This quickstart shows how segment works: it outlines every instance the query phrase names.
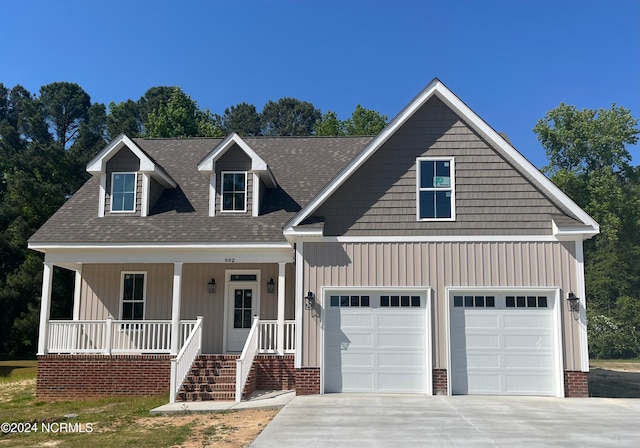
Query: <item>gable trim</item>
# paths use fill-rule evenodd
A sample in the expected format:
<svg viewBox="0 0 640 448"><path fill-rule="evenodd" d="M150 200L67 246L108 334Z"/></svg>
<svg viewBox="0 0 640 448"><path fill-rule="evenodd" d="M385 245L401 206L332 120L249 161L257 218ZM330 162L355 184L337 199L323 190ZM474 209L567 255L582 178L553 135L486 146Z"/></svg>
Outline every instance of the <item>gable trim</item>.
<svg viewBox="0 0 640 448"><path fill-rule="evenodd" d="M509 143L463 102L439 80L435 78L386 126L380 134L375 138L328 184L291 219L284 227L285 231L289 230L298 225L310 216L315 211L358 169L403 125L433 96L437 97L469 124L472 129L480 134L493 148L498 150L518 168L527 173L539 188L548 193L551 200L563 205L589 228L582 232L590 237L599 232L599 224L547 178Z"/></svg>
<svg viewBox="0 0 640 448"><path fill-rule="evenodd" d="M108 161L123 148L126 147L140 160L140 172L149 174L157 180L162 185L166 188L176 188L177 184L164 170L161 166L156 163L131 139L124 134L121 134L113 140L88 163L86 167L86 171L93 175L98 177L102 174L106 173L106 166Z"/></svg>

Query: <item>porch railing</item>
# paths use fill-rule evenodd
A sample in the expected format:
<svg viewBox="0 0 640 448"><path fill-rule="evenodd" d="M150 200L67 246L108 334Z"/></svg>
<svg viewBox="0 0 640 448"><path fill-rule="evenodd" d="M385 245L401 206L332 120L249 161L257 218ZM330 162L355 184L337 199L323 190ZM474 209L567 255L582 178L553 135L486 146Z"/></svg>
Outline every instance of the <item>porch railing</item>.
<svg viewBox="0 0 640 448"><path fill-rule="evenodd" d="M260 353L278 353L277 340L277 320L262 320L259 322L258 333L259 340L258 345ZM285 321L284 330L284 338L283 353L294 353L295 349L295 320Z"/></svg>
<svg viewBox="0 0 640 448"><path fill-rule="evenodd" d="M178 392L183 382L190 370L193 363L197 356L201 354L202 346L202 316L198 316L197 320L189 334L186 340L177 356L171 360L171 377L170 402L174 403Z"/></svg>
<svg viewBox="0 0 640 448"><path fill-rule="evenodd" d="M251 329L243 350L239 359L236 360L236 386L235 401L240 402L242 398L242 392L249 375L255 356L258 351L258 343L259 339L258 334L259 322L259 318L256 316L253 321Z"/></svg>
<svg viewBox="0 0 640 448"><path fill-rule="evenodd" d="M67 320L49 321L47 353L98 353L102 354L123 353L170 353L171 343L171 320L144 320L140 321L108 319L104 320L81 320L71 321ZM183 347L186 340L197 324L197 320L181 321L180 327L179 348Z"/></svg>

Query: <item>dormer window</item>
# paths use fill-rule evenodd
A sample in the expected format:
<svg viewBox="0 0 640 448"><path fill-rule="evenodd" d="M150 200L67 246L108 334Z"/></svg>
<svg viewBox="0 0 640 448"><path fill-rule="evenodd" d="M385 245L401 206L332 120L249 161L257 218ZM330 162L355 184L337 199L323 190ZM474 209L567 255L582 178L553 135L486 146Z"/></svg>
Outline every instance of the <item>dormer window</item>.
<svg viewBox="0 0 640 448"><path fill-rule="evenodd" d="M418 185L417 210L417 217L419 221L455 220L455 183L454 158L419 158L417 161L417 181Z"/></svg>
<svg viewBox="0 0 640 448"><path fill-rule="evenodd" d="M222 172L222 212L246 212L247 208L247 172Z"/></svg>
<svg viewBox="0 0 640 448"><path fill-rule="evenodd" d="M135 212L136 202L136 191L137 177L136 173L112 173L111 194L111 212Z"/></svg>

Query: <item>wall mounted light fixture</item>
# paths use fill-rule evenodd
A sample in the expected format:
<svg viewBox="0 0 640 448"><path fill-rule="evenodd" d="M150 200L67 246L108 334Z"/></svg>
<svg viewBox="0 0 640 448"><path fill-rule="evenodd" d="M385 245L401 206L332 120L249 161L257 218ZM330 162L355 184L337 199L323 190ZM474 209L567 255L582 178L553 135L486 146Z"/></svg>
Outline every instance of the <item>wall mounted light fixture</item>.
<svg viewBox="0 0 640 448"><path fill-rule="evenodd" d="M213 278L211 278L211 281L207 283L208 287L208 293L212 294L216 292L216 280Z"/></svg>
<svg viewBox="0 0 640 448"><path fill-rule="evenodd" d="M314 308L315 302L315 295L313 292L309 291L305 297L305 309L310 310Z"/></svg>
<svg viewBox="0 0 640 448"><path fill-rule="evenodd" d="M275 289L275 283L273 278L270 278L269 282L267 282L267 292L270 293L274 293Z"/></svg>
<svg viewBox="0 0 640 448"><path fill-rule="evenodd" d="M579 311L579 299L573 292L569 292L568 295L567 299L569 306L569 310L572 311Z"/></svg>

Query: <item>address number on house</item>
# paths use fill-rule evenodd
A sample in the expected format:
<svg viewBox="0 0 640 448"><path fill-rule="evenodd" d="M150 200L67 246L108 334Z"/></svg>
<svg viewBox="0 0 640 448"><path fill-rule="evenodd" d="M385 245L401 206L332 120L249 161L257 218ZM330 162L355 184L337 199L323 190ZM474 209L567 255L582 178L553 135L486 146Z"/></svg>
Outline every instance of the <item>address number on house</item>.
<svg viewBox="0 0 640 448"><path fill-rule="evenodd" d="M225 263L235 263L236 259L231 257L228 257L224 259Z"/></svg>

